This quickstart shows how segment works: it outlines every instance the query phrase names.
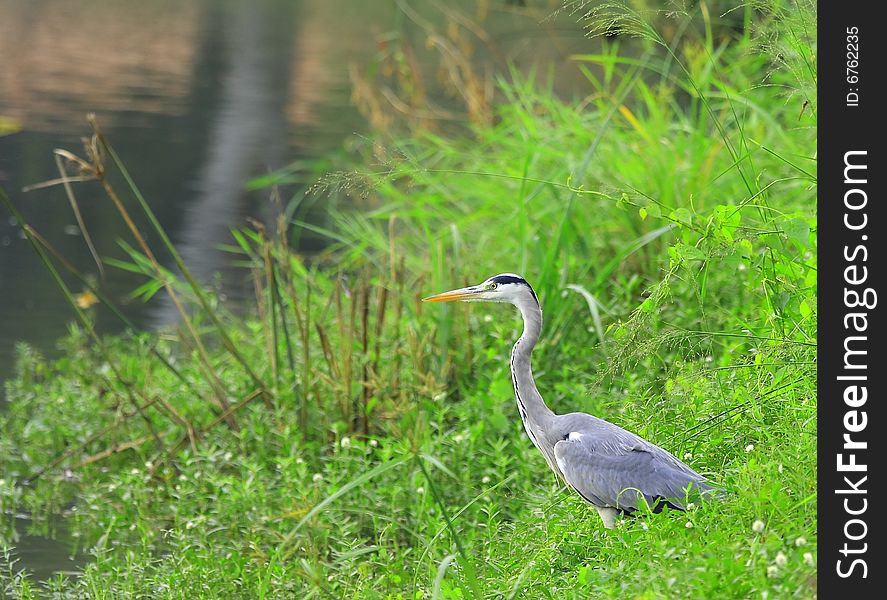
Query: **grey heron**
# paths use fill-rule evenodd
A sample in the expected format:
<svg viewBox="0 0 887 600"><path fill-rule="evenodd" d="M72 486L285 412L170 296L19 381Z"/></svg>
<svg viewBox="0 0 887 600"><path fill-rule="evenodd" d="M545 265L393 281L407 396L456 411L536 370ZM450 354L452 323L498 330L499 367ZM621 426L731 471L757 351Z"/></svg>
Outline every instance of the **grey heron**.
<svg viewBox="0 0 887 600"><path fill-rule="evenodd" d="M664 449L614 424L589 414L578 412L558 415L548 408L538 390L532 374L531 355L540 335L542 326L542 310L535 292L528 282L519 275L506 273L491 277L478 285L453 290L425 298L423 302L493 302L513 304L520 312L524 323L523 333L513 347L510 363L511 376L519 412L527 434L542 454L551 470L597 510L606 528L613 528L618 514L635 512L645 503L657 513L663 506L684 510L689 497L718 490L707 479Z"/></svg>

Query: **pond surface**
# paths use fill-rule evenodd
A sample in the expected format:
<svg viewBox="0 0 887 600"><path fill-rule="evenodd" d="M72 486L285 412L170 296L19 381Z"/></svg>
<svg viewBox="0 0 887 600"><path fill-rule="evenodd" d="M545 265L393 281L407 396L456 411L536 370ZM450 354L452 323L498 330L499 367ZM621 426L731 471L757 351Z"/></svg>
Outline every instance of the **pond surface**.
<svg viewBox="0 0 887 600"><path fill-rule="evenodd" d="M340 21L343 2L292 2L273 0L256 2L178 1L174 2L0 1L0 116L22 127L20 132L0 137L0 183L33 226L83 272L98 274L63 190L58 186L23 193L21 188L59 176L51 151L61 147L83 156L81 138L91 133L84 116L91 111L126 163L158 217L197 274L207 279L231 258L215 248L231 240L227 228L266 213L268 192L245 193L245 181L298 159L319 157L340 146L348 135L362 127L362 119L349 102L348 59L372 48L372 29L384 31L386 17L359 15ZM0 380L10 375L15 341L24 340L50 353L74 315L5 208L0 210ZM100 255L124 258L117 241L125 236L124 225L97 184L76 186L80 208ZM121 299L138 283L112 267L101 285L112 298ZM149 326L163 319L163 307L130 303L126 310L138 326ZM100 312L97 325L105 331L118 329L112 317Z"/></svg>
<svg viewBox="0 0 887 600"><path fill-rule="evenodd" d="M414 37L416 47L423 49L423 32L398 11L394 2L341 0L259 0L252 2L213 0L146 0L138 3L100 0L0 0L0 184L36 230L84 273L98 274L63 190L58 186L23 192L23 188L58 176L52 149L63 148L82 156L81 138L91 133L84 115L93 112L192 270L207 282L215 272L228 271L231 258L216 247L231 240L228 228L270 214L268 191L245 192L244 182L297 160L319 159L340 148L367 126L350 100L349 65L365 66L380 48L379 35L396 28ZM16 342L25 342L51 356L74 316L12 217L0 207L0 382L12 375ZM500 68L506 61L529 67L541 62L576 80L579 72L565 59L573 52L589 52L589 43L570 19L540 21L560 3L542 0L526 9L506 0L459 3L469 17L483 17ZM79 206L100 255L125 258L117 242L125 236L124 226L97 184L77 185ZM28 535L27 520L18 519L17 564L40 577L74 568L67 542ZM139 327L151 328L171 320L167 305L125 302L126 315ZM123 300L139 281L121 271L108 267L100 286L112 299ZM99 309L96 322L103 332L121 331L118 322ZM437 69L436 57L420 49L418 66ZM426 15L443 5L412 2ZM5 402L0 384L0 411Z"/></svg>

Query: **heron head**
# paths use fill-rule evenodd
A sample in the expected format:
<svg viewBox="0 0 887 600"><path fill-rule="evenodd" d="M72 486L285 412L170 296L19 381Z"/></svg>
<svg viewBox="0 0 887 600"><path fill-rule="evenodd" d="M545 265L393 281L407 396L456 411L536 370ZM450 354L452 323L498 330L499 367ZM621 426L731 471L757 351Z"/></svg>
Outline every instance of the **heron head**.
<svg viewBox="0 0 887 600"><path fill-rule="evenodd" d="M504 273L489 278L477 285L453 290L431 296L423 299L422 302L449 302L453 301L470 302L502 302L509 303L519 306L524 302L531 300L538 306L538 300L534 291L527 281L519 275L508 273Z"/></svg>

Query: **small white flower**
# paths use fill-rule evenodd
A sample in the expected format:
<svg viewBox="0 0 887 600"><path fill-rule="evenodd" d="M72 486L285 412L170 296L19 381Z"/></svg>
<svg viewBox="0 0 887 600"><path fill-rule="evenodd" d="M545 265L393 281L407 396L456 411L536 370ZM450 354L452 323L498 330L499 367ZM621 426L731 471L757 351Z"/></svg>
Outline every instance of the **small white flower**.
<svg viewBox="0 0 887 600"><path fill-rule="evenodd" d="M139 469L135 468L133 468L130 473L132 474L130 475L137 475L140 473Z"/></svg>
<svg viewBox="0 0 887 600"><path fill-rule="evenodd" d="M4 484L5 486L6 481L5 479L0 479L0 486L1 488Z"/></svg>
<svg viewBox="0 0 887 600"><path fill-rule="evenodd" d="M320 482L324 479L323 478L322 474L318 473L315 473L312 478L312 481L316 483Z"/></svg>
<svg viewBox="0 0 887 600"><path fill-rule="evenodd" d="M649 526L646 522L642 522L641 525L642 529L646 531L649 530Z"/></svg>
<svg viewBox="0 0 887 600"><path fill-rule="evenodd" d="M781 567L787 564L788 560L785 554L780 550L775 557L775 561L776 565Z"/></svg>
<svg viewBox="0 0 887 600"><path fill-rule="evenodd" d="M438 402L442 401L446 398L446 394L444 393L440 393L433 396L433 401Z"/></svg>
<svg viewBox="0 0 887 600"><path fill-rule="evenodd" d="M144 464L144 465L146 469L150 469L153 467L153 463L150 461L146 461Z"/></svg>
<svg viewBox="0 0 887 600"><path fill-rule="evenodd" d="M378 446L378 442L376 439L372 439L370 440L369 441L369 445L374 448Z"/></svg>
<svg viewBox="0 0 887 600"><path fill-rule="evenodd" d="M761 520L756 520L752 525L752 530L756 533L761 533L764 531L765 527L765 523Z"/></svg>
<svg viewBox="0 0 887 600"><path fill-rule="evenodd" d="M301 465L299 464L304 464L304 459L300 457L298 457L295 459L295 463Z"/></svg>
<svg viewBox="0 0 887 600"><path fill-rule="evenodd" d="M803 554L803 561L806 565L810 566L814 566L814 561L812 553L808 552L807 552Z"/></svg>
<svg viewBox="0 0 887 600"><path fill-rule="evenodd" d="M783 465L781 464L779 464L778 467L778 473L782 474L784 469Z"/></svg>
<svg viewBox="0 0 887 600"><path fill-rule="evenodd" d="M796 547L800 547L806 545L807 543L807 539L802 536L796 539L794 543Z"/></svg>
<svg viewBox="0 0 887 600"><path fill-rule="evenodd" d="M486 322L488 323L493 321L493 316L489 314L485 314L483 318L484 322Z"/></svg>
<svg viewBox="0 0 887 600"><path fill-rule="evenodd" d="M767 569L767 576L771 578L775 577L777 576L779 571L778 567L774 565L770 565Z"/></svg>
<svg viewBox="0 0 887 600"><path fill-rule="evenodd" d="M178 481L187 481L188 477L184 474L180 474L178 479L180 480Z"/></svg>
<svg viewBox="0 0 887 600"><path fill-rule="evenodd" d="M743 263L739 263L738 268L739 271L743 271L747 270L747 266Z"/></svg>
<svg viewBox="0 0 887 600"><path fill-rule="evenodd" d="M755 446L752 444L748 444L745 448L745 452L748 453L752 452L754 450Z"/></svg>
<svg viewBox="0 0 887 600"><path fill-rule="evenodd" d="M709 355L704 358L706 363L712 363L714 359L713 360L713 356Z"/></svg>
<svg viewBox="0 0 887 600"><path fill-rule="evenodd" d="M685 525L686 528L690 529L694 527L693 523L691 521L687 521Z"/></svg>
<svg viewBox="0 0 887 600"><path fill-rule="evenodd" d="M346 436L341 439L340 444L342 448L349 448L351 445L351 438Z"/></svg>
<svg viewBox="0 0 887 600"><path fill-rule="evenodd" d="M483 485L484 484L488 484L490 481L491 480L489 476L484 476L481 481Z"/></svg>
<svg viewBox="0 0 887 600"><path fill-rule="evenodd" d="M696 507L695 503L691 502L689 502L686 507L686 510L690 511L696 509Z"/></svg>
<svg viewBox="0 0 887 600"><path fill-rule="evenodd" d="M416 488L416 493L421 495L425 493L425 491L424 487L420 486Z"/></svg>
<svg viewBox="0 0 887 600"><path fill-rule="evenodd" d="M463 442L464 440L464 435L460 434L456 434L453 438L453 441L458 444Z"/></svg>
<svg viewBox="0 0 887 600"><path fill-rule="evenodd" d="M684 460L691 460L693 457L692 453L688 452L684 454Z"/></svg>
<svg viewBox="0 0 887 600"><path fill-rule="evenodd" d="M223 457L226 462L231 460L233 458L233 454L230 452L226 452Z"/></svg>
<svg viewBox="0 0 887 600"><path fill-rule="evenodd" d="M191 529L195 527L197 525L192 521L188 521L186 524L186 529Z"/></svg>

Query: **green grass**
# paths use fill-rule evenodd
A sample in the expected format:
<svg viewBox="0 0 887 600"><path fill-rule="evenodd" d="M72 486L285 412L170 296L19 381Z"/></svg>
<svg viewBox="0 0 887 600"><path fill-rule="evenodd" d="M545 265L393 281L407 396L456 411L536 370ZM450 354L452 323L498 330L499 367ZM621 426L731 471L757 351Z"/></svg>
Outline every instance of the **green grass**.
<svg viewBox="0 0 887 600"><path fill-rule="evenodd" d="M159 335L137 334L94 342L88 308L63 344L64 358L51 362L23 347L0 422L0 514L29 511L38 530L65 508L80 549L92 557L82 576L36 583L16 571L13 554L0 559L0 589L14 597L292 598L565 598L815 598L815 425L815 103L815 73L805 69L813 48L813 8L805 3L745 12L758 28L727 38L711 27L714 11L694 13L686 34L662 39L655 28L642 31L641 59L609 41L600 54L575 57L588 76L588 96L572 103L556 99L544 84L514 75L502 83L496 123L458 136L417 131L379 139L354 166L321 178L313 193L354 208L331 212L324 226L301 224L301 204L292 204L277 242L260 232L237 232L230 248L255 273L257 310L246 320L229 312L220 300L159 269L137 249L123 266L146 274L145 297L169 284L190 308L184 326ZM687 511L641 516L605 532L596 514L556 482L522 430L512 396L506 360L520 323L510 308L482 305L422 306L418 298L504 271L522 272L536 287L547 321L533 363L540 389L554 411L590 411L658 443L725 486L728 497ZM329 251L305 261L283 243L307 231L330 239ZM0 531L0 545L13 545L10 523Z"/></svg>

